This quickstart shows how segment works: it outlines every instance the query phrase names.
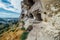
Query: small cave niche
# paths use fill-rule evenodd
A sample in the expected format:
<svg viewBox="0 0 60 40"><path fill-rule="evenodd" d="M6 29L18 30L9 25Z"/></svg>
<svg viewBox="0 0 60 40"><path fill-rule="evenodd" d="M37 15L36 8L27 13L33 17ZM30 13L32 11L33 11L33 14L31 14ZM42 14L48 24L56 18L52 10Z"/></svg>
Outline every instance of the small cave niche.
<svg viewBox="0 0 60 40"><path fill-rule="evenodd" d="M41 14L39 12L37 15L36 13L36 18L38 21L42 21L44 19L41 18Z"/></svg>
<svg viewBox="0 0 60 40"><path fill-rule="evenodd" d="M29 18L33 18L33 16L31 12L29 15Z"/></svg>
<svg viewBox="0 0 60 40"><path fill-rule="evenodd" d="M33 28L32 24L31 26L30 24L29 27L28 26L27 31L29 31L30 32Z"/></svg>
<svg viewBox="0 0 60 40"><path fill-rule="evenodd" d="M31 6L33 6L35 2L32 0L25 0L23 1L25 5L27 5L29 8L30 10Z"/></svg>
<svg viewBox="0 0 60 40"><path fill-rule="evenodd" d="M44 14L47 14L45 11Z"/></svg>
<svg viewBox="0 0 60 40"><path fill-rule="evenodd" d="M32 0L28 0L28 3L32 6L35 2Z"/></svg>
<svg viewBox="0 0 60 40"><path fill-rule="evenodd" d="M24 18L24 14L20 14L22 15L21 18Z"/></svg>

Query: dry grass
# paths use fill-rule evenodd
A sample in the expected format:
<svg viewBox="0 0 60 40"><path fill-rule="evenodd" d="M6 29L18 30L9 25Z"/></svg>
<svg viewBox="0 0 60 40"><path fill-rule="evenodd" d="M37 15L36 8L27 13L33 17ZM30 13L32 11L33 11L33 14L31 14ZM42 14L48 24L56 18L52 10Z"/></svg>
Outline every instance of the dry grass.
<svg viewBox="0 0 60 40"><path fill-rule="evenodd" d="M24 31L17 28L16 29L13 33L13 31L11 31L4 33L2 37L0 37L0 40L19 40L20 38L20 37Z"/></svg>

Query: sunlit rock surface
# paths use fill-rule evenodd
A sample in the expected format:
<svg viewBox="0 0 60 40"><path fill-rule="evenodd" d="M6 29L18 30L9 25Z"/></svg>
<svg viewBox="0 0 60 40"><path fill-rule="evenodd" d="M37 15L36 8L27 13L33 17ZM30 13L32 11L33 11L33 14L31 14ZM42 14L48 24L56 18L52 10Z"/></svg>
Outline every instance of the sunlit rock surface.
<svg viewBox="0 0 60 40"><path fill-rule="evenodd" d="M22 10L23 8L22 13L25 15L20 17L23 17L21 18L25 23L24 27L27 29L29 26L30 25L34 26L33 27L33 28L30 32L26 40L60 40L60 4L59 6L60 2L59 0L23 0L22 5ZM33 16L33 17L29 15L32 14ZM24 5L23 6L23 4L24 4ZM32 21L32 19L33 19L33 20Z"/></svg>

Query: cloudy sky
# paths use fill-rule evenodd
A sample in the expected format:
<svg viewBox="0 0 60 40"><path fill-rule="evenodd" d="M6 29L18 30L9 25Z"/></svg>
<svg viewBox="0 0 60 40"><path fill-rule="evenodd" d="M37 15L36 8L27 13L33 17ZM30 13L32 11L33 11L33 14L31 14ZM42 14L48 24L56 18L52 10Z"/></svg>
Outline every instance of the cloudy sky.
<svg viewBox="0 0 60 40"><path fill-rule="evenodd" d="M0 17L7 18L16 18L20 16L21 10L21 1L23 0L0 0Z"/></svg>

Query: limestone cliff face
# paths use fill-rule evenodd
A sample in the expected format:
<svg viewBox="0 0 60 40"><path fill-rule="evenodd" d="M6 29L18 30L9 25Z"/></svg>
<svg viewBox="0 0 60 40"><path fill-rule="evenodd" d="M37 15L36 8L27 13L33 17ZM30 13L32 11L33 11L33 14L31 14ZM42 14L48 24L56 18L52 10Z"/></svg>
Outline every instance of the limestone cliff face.
<svg viewBox="0 0 60 40"><path fill-rule="evenodd" d="M33 27L32 31L30 32L26 40L60 40L60 1L58 0L23 0L21 4L22 6L22 12L21 21L22 19L25 23L24 27L27 29L29 26L30 25L34 26Z"/></svg>

